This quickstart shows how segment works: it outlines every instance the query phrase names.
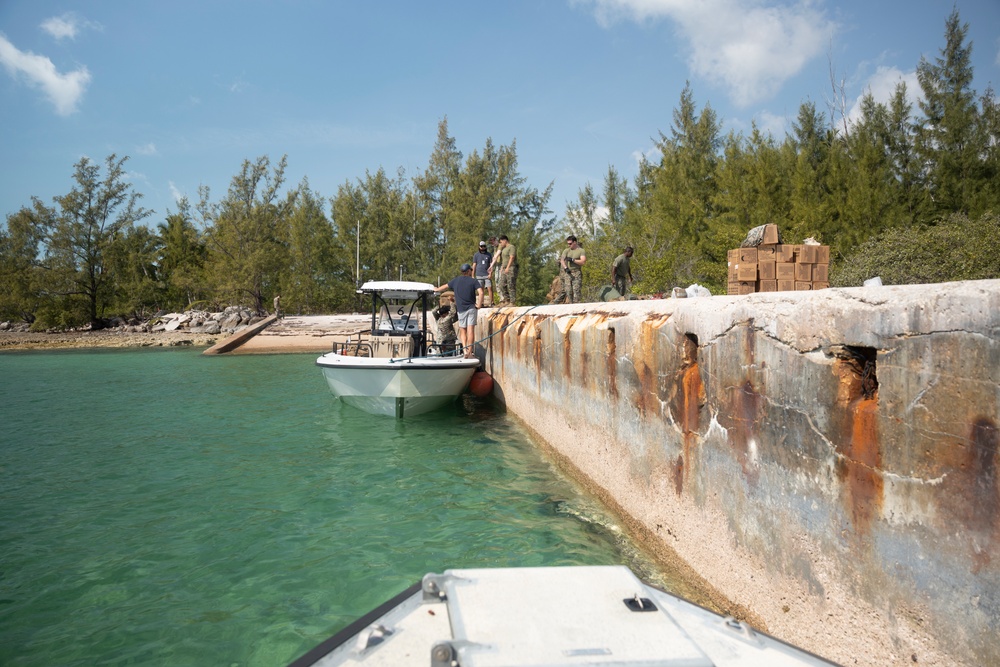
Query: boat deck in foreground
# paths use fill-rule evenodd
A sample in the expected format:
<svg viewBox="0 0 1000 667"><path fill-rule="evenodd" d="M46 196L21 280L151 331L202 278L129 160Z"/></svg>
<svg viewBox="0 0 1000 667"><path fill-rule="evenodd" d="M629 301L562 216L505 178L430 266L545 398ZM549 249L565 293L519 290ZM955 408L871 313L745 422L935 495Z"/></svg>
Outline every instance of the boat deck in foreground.
<svg viewBox="0 0 1000 667"><path fill-rule="evenodd" d="M504 667L594 665L653 665L694 667L830 665L825 660L765 635L734 619L727 618L642 583L627 567L619 566L459 569L424 576L423 581L358 621L293 663L291 667L354 665L428 665L432 667Z"/></svg>

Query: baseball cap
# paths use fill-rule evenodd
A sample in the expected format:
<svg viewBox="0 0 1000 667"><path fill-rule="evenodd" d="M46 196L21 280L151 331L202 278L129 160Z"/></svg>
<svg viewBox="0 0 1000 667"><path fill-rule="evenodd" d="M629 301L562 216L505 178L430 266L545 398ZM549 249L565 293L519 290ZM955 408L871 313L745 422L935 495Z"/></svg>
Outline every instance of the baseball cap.
<svg viewBox="0 0 1000 667"><path fill-rule="evenodd" d="M486 246L486 242L484 241L480 241L479 243L479 247L484 247Z"/></svg>
<svg viewBox="0 0 1000 667"><path fill-rule="evenodd" d="M465 272L471 270L472 266L468 263L464 263L461 267L461 272Z"/></svg>

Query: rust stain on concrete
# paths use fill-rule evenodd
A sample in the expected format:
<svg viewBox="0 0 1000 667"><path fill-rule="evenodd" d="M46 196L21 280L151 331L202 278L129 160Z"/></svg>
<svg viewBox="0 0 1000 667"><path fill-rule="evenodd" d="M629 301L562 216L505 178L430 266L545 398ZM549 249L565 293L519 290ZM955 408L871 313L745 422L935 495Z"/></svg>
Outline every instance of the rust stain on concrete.
<svg viewBox="0 0 1000 667"><path fill-rule="evenodd" d="M671 473L676 495L680 496L683 490L684 470L684 454L679 454L674 463Z"/></svg>
<svg viewBox="0 0 1000 667"><path fill-rule="evenodd" d="M683 453L679 455L674 467L674 480L676 493L680 495L683 489L684 471L690 468L693 461L694 450L698 442L698 432L702 408L707 401L698 363L698 342L693 336L685 335L681 339L682 353L682 365L676 377L671 399L668 405L675 422L681 425L683 436Z"/></svg>
<svg viewBox="0 0 1000 667"><path fill-rule="evenodd" d="M618 398L617 377L617 361L616 338L616 333L614 327L609 327L608 330L606 348L606 372L608 379L608 388L610 396L616 399Z"/></svg>
<svg viewBox="0 0 1000 667"><path fill-rule="evenodd" d="M577 319L573 318L569 322L563 334L563 345L562 349L563 355L563 372L565 377L568 382L572 382L572 347L570 333Z"/></svg>
<svg viewBox="0 0 1000 667"><path fill-rule="evenodd" d="M962 526L961 532L968 541L973 573L977 573L992 563L997 543L1000 539L1000 481L997 469L1000 452L1000 431L994 419L981 415L972 418L966 438L949 444L944 450L948 454L941 463L946 475L940 503L947 522Z"/></svg>
<svg viewBox="0 0 1000 667"><path fill-rule="evenodd" d="M759 425L763 418L762 414L764 402L749 379L738 386L728 387L726 394L728 404L727 409L718 415L719 422L727 431L729 444L748 482L754 486L758 483L759 474L755 460Z"/></svg>
<svg viewBox="0 0 1000 667"><path fill-rule="evenodd" d="M841 455L837 465L837 473L845 487L848 512L856 533L863 536L870 532L873 520L881 514L884 495L884 484L881 468L881 455L877 425L878 404L876 396L871 398L859 397L848 406L847 431L836 446Z"/></svg>
<svg viewBox="0 0 1000 667"><path fill-rule="evenodd" d="M1000 434L996 423L987 417L978 417L973 421L970 436L971 447L970 458L970 471L976 480L972 487L974 513L969 527L986 530L995 528L1000 511L1000 487L998 483L997 464L998 448L1000 448Z"/></svg>
<svg viewBox="0 0 1000 667"><path fill-rule="evenodd" d="M662 315L649 317L641 322L636 345L633 351L633 362L639 383L635 403L642 416L653 415L659 415L660 411L661 395L658 378L659 374L659 363L658 352L660 345L659 329L668 322L669 316Z"/></svg>
<svg viewBox="0 0 1000 667"><path fill-rule="evenodd" d="M845 510L851 520L855 535L862 537L869 534L874 520L881 515L884 499L884 484L878 423L878 385L875 369L875 350L868 348L844 348L833 351L837 359L834 368L838 381L836 405L840 414L840 434L835 446L839 455L836 470L843 487Z"/></svg>

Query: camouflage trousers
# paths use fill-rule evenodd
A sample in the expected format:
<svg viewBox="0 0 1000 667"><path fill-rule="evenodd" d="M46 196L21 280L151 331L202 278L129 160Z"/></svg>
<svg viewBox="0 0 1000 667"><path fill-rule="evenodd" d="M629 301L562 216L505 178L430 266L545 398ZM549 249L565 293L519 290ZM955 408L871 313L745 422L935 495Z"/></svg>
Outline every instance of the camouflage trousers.
<svg viewBox="0 0 1000 667"><path fill-rule="evenodd" d="M626 277L620 276L616 276L614 280L614 288L621 296L625 296L627 293L627 282Z"/></svg>
<svg viewBox="0 0 1000 667"><path fill-rule="evenodd" d="M516 304L516 285L518 270L518 266L512 266L508 273L502 270L499 272L497 288L501 295L504 301L512 304Z"/></svg>
<svg viewBox="0 0 1000 667"><path fill-rule="evenodd" d="M569 276L565 271L561 270L557 279L558 281L558 286L554 291L554 295L552 303L557 304L568 302L568 297L570 290Z"/></svg>
<svg viewBox="0 0 1000 667"><path fill-rule="evenodd" d="M565 282L566 286L565 289L568 303L582 303L582 271L570 271L570 274L564 274L568 278Z"/></svg>

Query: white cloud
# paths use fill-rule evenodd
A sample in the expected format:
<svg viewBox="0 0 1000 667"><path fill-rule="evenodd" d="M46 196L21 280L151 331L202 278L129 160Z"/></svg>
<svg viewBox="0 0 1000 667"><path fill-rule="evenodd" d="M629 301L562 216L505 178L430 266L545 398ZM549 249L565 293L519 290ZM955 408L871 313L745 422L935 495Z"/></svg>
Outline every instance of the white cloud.
<svg viewBox="0 0 1000 667"><path fill-rule="evenodd" d="M662 154L658 147L654 146L643 150L635 150L630 154L637 166L641 165L644 161L649 163L656 164L660 161Z"/></svg>
<svg viewBox="0 0 1000 667"><path fill-rule="evenodd" d="M735 104L745 107L772 97L788 79L799 73L809 61L823 54L837 29L836 23L829 19L813 0L799 0L792 5L771 0L570 0L576 5L592 5L597 22L606 27L619 20L630 19L638 22L662 19L674 21L690 47L688 63L694 73L724 87Z"/></svg>
<svg viewBox="0 0 1000 667"><path fill-rule="evenodd" d="M141 155L152 156L158 155L158 151L154 143L150 142L149 143L136 147L136 153Z"/></svg>
<svg viewBox="0 0 1000 667"><path fill-rule="evenodd" d="M52 17L43 21L40 27L57 40L67 39L75 39L81 29L86 28L101 30L102 26L98 23L83 19L71 12L67 12L57 17Z"/></svg>
<svg viewBox="0 0 1000 667"><path fill-rule="evenodd" d="M895 67L879 66L869 79L847 115L847 120L852 124L861 118L861 102L864 94L870 93L876 102L887 104L894 95L897 85L901 82L905 83L907 98L911 105L916 108L918 100L923 98L915 70L908 72L904 72Z"/></svg>
<svg viewBox="0 0 1000 667"><path fill-rule="evenodd" d="M169 181L168 184L171 196L175 202L180 202L185 196L183 192L177 187L173 181Z"/></svg>
<svg viewBox="0 0 1000 667"><path fill-rule="evenodd" d="M54 106L57 114L65 116L75 112L78 104L91 80L91 75L85 66L67 73L59 73L50 59L30 52L22 52L17 48L0 33L0 62L11 76L16 79L23 78L28 85L42 90Z"/></svg>
<svg viewBox="0 0 1000 667"><path fill-rule="evenodd" d="M757 127L763 135L769 134L779 142L783 140L787 132L788 120L785 116L775 114L765 111L761 111L754 116L754 121Z"/></svg>

